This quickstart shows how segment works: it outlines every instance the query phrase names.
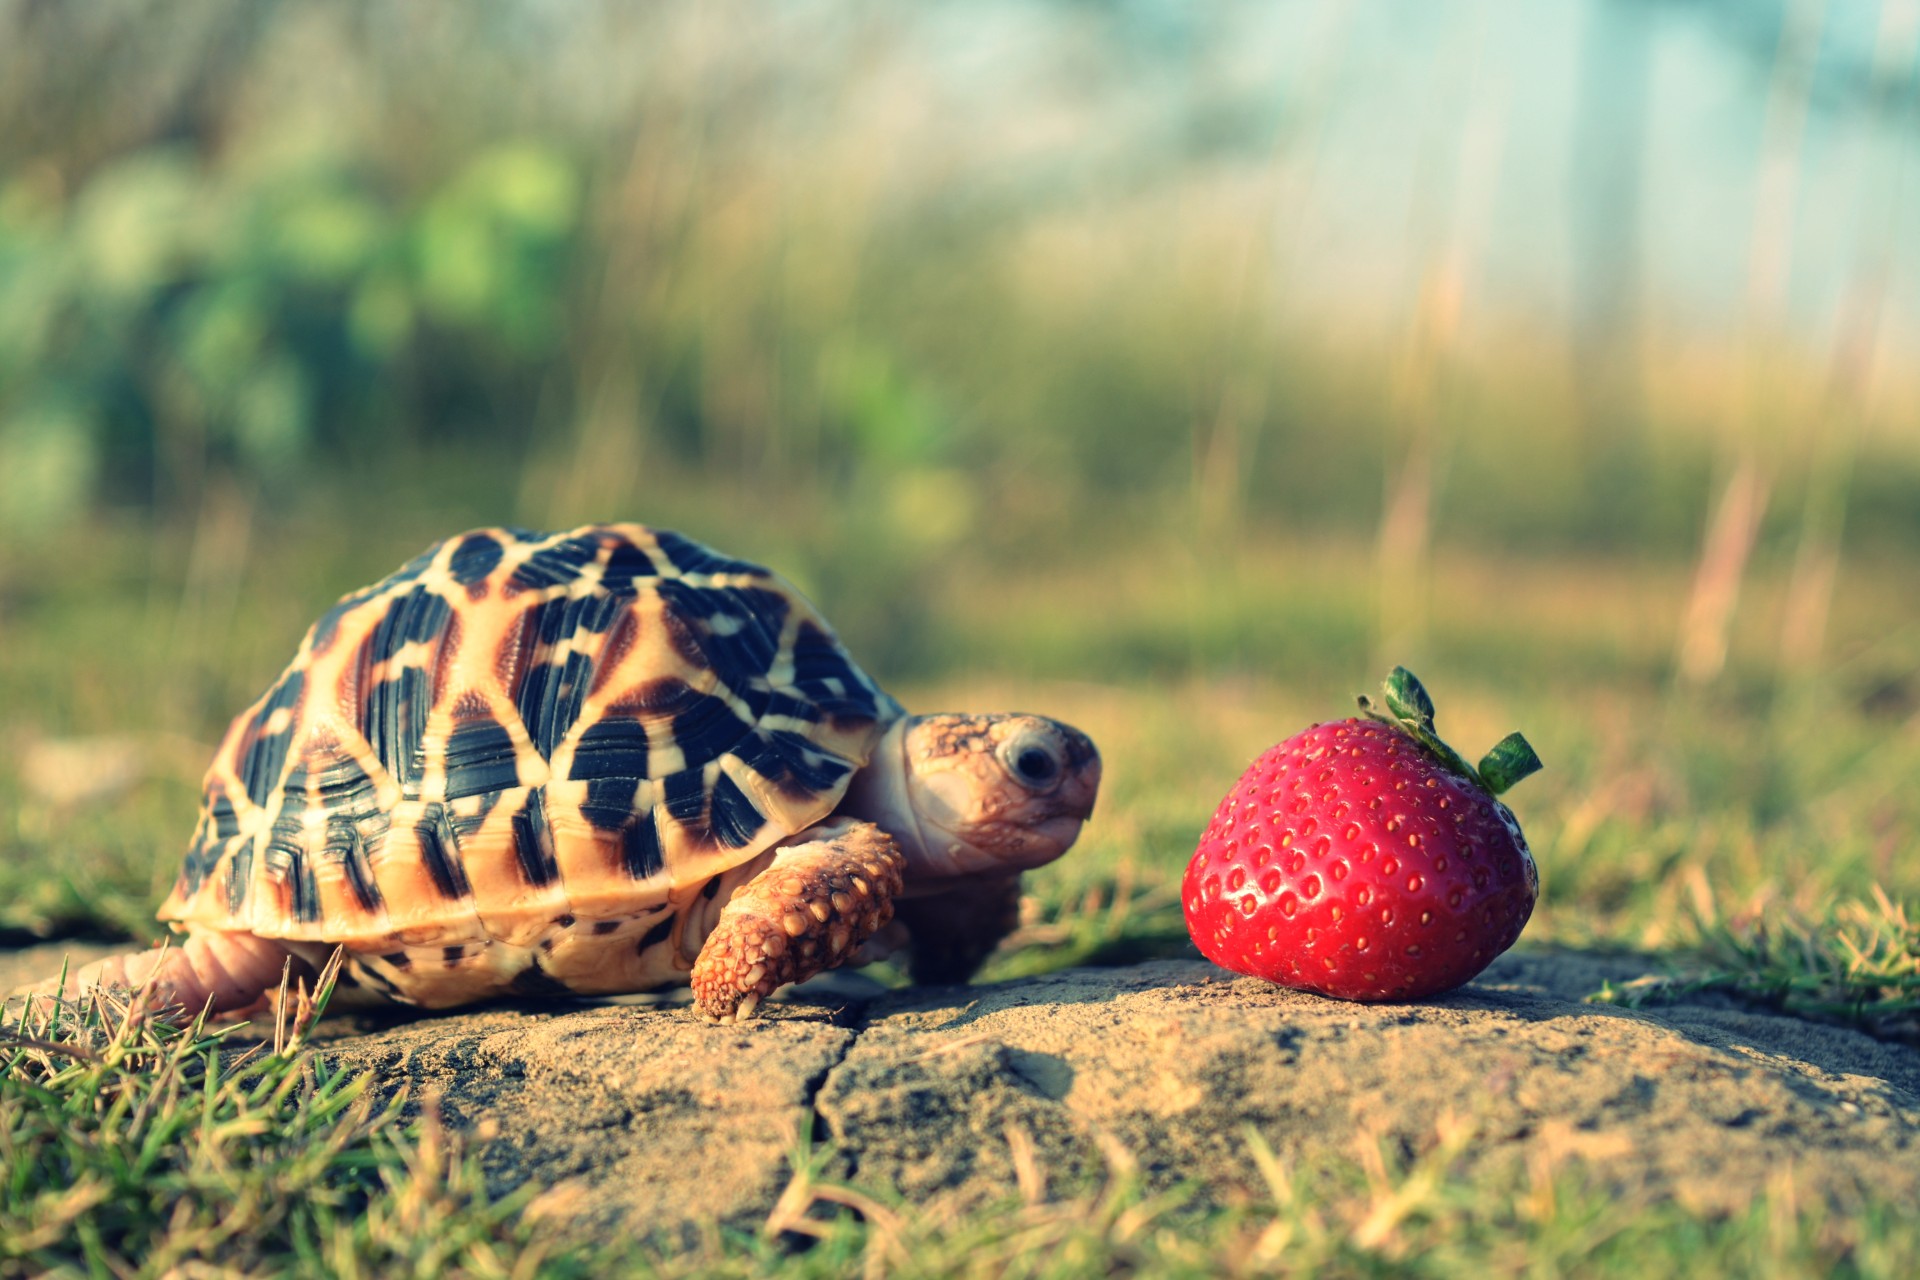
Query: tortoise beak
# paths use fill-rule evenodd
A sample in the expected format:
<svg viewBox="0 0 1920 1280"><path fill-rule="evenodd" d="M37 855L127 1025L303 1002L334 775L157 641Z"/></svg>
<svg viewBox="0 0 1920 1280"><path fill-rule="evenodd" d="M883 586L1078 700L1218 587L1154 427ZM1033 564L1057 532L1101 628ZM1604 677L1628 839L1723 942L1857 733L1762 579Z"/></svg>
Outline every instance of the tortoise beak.
<svg viewBox="0 0 1920 1280"><path fill-rule="evenodd" d="M1037 860L1030 855L1024 865L1031 866L1039 865L1062 855L1076 842L1083 828L1084 820L1081 816L1061 815L1034 824L1032 830L1036 838L1034 844L1047 851L1038 856Z"/></svg>

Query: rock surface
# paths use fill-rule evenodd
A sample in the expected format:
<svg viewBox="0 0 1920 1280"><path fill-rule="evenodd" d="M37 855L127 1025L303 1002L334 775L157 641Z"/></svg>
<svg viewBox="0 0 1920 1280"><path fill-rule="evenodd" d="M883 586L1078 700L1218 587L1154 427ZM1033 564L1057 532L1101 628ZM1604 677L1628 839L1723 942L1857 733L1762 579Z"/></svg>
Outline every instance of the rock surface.
<svg viewBox="0 0 1920 1280"><path fill-rule="evenodd" d="M1616 970L1587 956L1508 956L1469 988L1438 1001L1402 1006L1358 1006L1285 991L1195 962L1163 962L1115 971L1081 970L961 995L897 995L874 1006L853 1052L828 1076L815 1106L861 1180L922 1197L978 1202L1008 1194L1015 1184L1010 1128L1025 1132L1043 1170L1073 1176L1101 1170L1104 1146L1118 1142L1156 1185L1197 1179L1218 1199L1265 1192L1245 1149L1249 1125L1278 1153L1297 1161L1329 1150L1349 1155L1362 1135L1413 1153L1433 1145L1442 1115L1470 1122L1482 1138L1467 1149L1466 1169L1525 1160L1530 1152L1588 1160L1621 1195L1676 1198L1708 1211L1742 1208L1786 1160L1798 1165L1799 1187L1847 1200L1863 1186L1907 1196L1919 1184L1920 1055L1846 1031L1733 1009L1691 1005L1636 1012L1580 1001Z"/></svg>
<svg viewBox="0 0 1920 1280"><path fill-rule="evenodd" d="M1443 1115L1472 1124L1478 1135L1463 1157L1466 1176L1580 1160L1615 1194L1726 1212L1746 1206L1789 1166L1797 1193L1850 1204L1864 1187L1896 1201L1920 1193L1920 1053L1853 1032L1704 1000L1639 1011L1582 1002L1605 981L1636 978L1647 965L1631 959L1545 952L1505 956L1475 983L1439 1001L1364 1007L1286 991L1191 960L1076 971L992 986L887 992L845 983L769 1005L762 1021L736 1029L696 1021L681 998L648 1004L489 1009L444 1017L335 1019L323 1051L438 1106L451 1124L472 1134L499 1190L534 1182L551 1210L591 1228L682 1235L715 1220L746 1226L762 1222L790 1175L789 1155L804 1138L828 1147L830 1174L922 1203L968 1208L1020 1194L1020 1177L1060 1195L1120 1162L1137 1164L1151 1186L1192 1180L1221 1202L1264 1193L1245 1150L1249 1127L1292 1161L1351 1154L1360 1139L1415 1153L1431 1147Z"/></svg>

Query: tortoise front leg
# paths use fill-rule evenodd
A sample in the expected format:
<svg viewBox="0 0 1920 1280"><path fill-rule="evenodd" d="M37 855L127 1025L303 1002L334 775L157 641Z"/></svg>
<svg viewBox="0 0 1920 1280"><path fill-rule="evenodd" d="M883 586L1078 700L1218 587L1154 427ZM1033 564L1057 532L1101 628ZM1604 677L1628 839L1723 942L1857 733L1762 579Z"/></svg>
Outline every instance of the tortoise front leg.
<svg viewBox="0 0 1920 1280"><path fill-rule="evenodd" d="M939 892L901 899L896 908L897 919L908 935L910 977L918 984L958 984L967 982L997 946L1018 925L1021 878L1018 873L998 877L967 879Z"/></svg>
<svg viewBox="0 0 1920 1280"><path fill-rule="evenodd" d="M847 962L892 916L895 897L901 892L905 861L893 839L876 825L840 819L815 826L778 851L770 865L734 893L702 946L690 979L697 1009L707 1018L727 1022L752 1018L764 998L783 985L803 980Z"/></svg>

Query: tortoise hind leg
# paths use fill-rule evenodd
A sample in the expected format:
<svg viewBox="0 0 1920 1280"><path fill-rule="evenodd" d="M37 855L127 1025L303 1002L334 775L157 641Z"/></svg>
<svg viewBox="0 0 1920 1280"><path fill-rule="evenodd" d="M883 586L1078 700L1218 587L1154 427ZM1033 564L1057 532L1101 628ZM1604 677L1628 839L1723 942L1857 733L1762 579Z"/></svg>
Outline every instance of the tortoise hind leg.
<svg viewBox="0 0 1920 1280"><path fill-rule="evenodd" d="M197 931L167 948L112 956L87 964L66 979L65 993L73 997L94 988L139 989L151 980L153 1007L181 1006L195 1013L210 1002L214 1015L249 1010L280 982L285 962L292 954L283 942L243 932ZM22 989L16 993L31 998L59 996L62 980L55 978ZM308 968L295 957L296 973Z"/></svg>
<svg viewBox="0 0 1920 1280"><path fill-rule="evenodd" d="M905 860L892 838L874 824L841 819L816 826L777 851L772 863L733 894L703 944L690 978L697 1009L708 1018L728 1022L753 1018L761 1001L780 986L806 979L847 962L891 918L894 899L901 891Z"/></svg>

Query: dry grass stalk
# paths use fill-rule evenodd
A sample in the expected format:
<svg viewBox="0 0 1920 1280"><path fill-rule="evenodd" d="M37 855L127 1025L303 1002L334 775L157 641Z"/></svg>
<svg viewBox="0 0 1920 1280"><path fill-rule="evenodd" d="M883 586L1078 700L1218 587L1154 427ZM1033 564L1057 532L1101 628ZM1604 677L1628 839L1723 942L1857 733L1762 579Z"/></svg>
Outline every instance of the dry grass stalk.
<svg viewBox="0 0 1920 1280"><path fill-rule="evenodd" d="M1771 486L1750 449L1741 456L1717 503L1704 540L1682 626L1677 667L1684 682L1697 685L1712 682L1726 666L1732 626L1745 573L1768 501Z"/></svg>

